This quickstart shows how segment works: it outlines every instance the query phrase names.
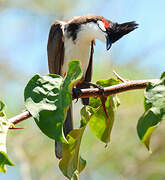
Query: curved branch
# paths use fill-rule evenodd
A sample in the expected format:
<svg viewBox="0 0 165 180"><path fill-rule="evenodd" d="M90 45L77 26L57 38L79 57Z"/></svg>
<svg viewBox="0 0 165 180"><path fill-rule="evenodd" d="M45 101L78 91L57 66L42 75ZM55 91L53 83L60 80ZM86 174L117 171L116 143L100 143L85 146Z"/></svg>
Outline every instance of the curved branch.
<svg viewBox="0 0 165 180"><path fill-rule="evenodd" d="M29 111L25 110L25 111L7 120L10 122L14 124L16 124L31 117L32 117L32 116Z"/></svg>
<svg viewBox="0 0 165 180"><path fill-rule="evenodd" d="M147 83L154 81L156 80L135 80L133 81L127 81L120 84L104 88L104 95L107 96L111 95L116 94L130 90L141 89L147 88L146 87ZM90 88L88 89L81 89L78 98L95 97L101 97L102 95L100 93L99 89L95 88ZM33 116L26 110L26 111L15 116L8 120L14 124L16 124ZM73 94L73 100L76 99Z"/></svg>
<svg viewBox="0 0 165 180"><path fill-rule="evenodd" d="M107 98L107 96L119 93L130 90L141 89L147 88L146 87L147 83L152 81L154 80L135 80L133 81L127 81L123 83L104 88L104 94ZM80 90L80 94L78 98L97 97L101 97L103 95L101 94L100 93L100 92L98 88L90 88L88 89L82 89ZM75 98L73 94L73 99L76 99L76 96Z"/></svg>

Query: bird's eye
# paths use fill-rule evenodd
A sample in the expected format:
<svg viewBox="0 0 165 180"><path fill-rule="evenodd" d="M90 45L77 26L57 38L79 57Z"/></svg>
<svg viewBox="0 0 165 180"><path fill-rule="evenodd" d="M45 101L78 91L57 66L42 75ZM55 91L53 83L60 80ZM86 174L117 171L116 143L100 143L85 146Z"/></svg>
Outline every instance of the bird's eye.
<svg viewBox="0 0 165 180"><path fill-rule="evenodd" d="M104 32L106 32L106 30L104 26L104 23L101 21L97 21L98 27Z"/></svg>

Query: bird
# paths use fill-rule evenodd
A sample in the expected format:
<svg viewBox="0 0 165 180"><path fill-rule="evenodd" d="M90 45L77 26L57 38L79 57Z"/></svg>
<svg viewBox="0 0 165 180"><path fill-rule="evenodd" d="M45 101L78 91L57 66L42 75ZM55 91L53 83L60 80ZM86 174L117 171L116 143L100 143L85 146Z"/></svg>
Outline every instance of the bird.
<svg viewBox="0 0 165 180"><path fill-rule="evenodd" d="M102 16L94 15L86 15L84 16L76 16L64 21L56 20L51 26L48 39L47 50L48 58L49 74L58 74L65 78L68 68L68 63L72 60L79 60L81 65L82 73L82 78L74 84L75 87L80 89L83 88L89 88L91 80L92 80L93 62L94 45L96 45L96 40L99 40L106 44L106 49L108 50L111 48L112 44L119 40L120 38L134 30L139 26L135 21L127 22L120 24L107 19ZM63 126L63 130L65 137L73 129L72 112L72 107L70 107L67 113L67 116ZM62 143L55 140L55 153L57 158L62 159ZM87 106L89 102L89 98L83 98L82 103Z"/></svg>

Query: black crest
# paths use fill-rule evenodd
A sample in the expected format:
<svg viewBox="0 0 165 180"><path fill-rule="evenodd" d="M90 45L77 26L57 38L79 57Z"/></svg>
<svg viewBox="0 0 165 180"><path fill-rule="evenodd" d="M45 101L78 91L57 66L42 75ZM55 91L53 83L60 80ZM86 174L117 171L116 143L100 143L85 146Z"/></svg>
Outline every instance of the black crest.
<svg viewBox="0 0 165 180"><path fill-rule="evenodd" d="M131 22L127 22L122 24L114 23L113 24L110 28L109 27L107 32L109 36L112 43L116 42L118 40L123 36L134 30L138 27L138 24L133 21Z"/></svg>

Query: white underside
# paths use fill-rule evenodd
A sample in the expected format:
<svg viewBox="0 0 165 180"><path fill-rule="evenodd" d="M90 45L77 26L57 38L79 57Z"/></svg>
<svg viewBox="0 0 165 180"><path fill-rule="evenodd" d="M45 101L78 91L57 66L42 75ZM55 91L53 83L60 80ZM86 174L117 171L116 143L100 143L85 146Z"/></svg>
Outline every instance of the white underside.
<svg viewBox="0 0 165 180"><path fill-rule="evenodd" d="M64 44L65 49L64 58L64 64L62 67L62 76L63 74L64 76L68 69L68 63L72 60L80 60L81 64L82 71L83 73L83 77L84 77L89 63L91 47L91 41L97 39L99 39L104 42L106 41L105 36L105 34L101 31L96 23L91 22L84 25L82 25L81 29L79 32L75 41L73 41L71 37L69 39L67 36L65 31L64 34L64 39L65 37Z"/></svg>

